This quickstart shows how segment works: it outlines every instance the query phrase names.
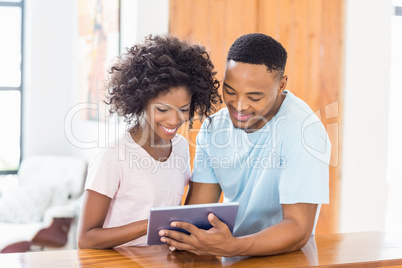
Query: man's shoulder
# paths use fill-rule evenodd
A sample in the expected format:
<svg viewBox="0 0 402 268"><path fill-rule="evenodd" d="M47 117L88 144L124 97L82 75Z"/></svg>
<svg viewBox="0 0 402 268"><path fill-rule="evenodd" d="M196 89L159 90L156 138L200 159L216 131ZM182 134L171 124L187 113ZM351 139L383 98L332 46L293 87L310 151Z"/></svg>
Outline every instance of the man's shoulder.
<svg viewBox="0 0 402 268"><path fill-rule="evenodd" d="M224 127L228 127L232 124L229 113L227 108L226 107L219 110L219 111L214 114L210 116L210 118L205 119L203 123L203 128L210 130Z"/></svg>
<svg viewBox="0 0 402 268"><path fill-rule="evenodd" d="M290 97L287 102L285 107L281 114L275 119L278 121L277 126L277 130L282 132L284 137L298 137L308 135L315 136L319 136L326 139L327 134L323 124L318 116L320 111L315 112L310 108L308 104L301 99L291 93L288 97Z"/></svg>
<svg viewBox="0 0 402 268"><path fill-rule="evenodd" d="M311 109L309 105L301 99L291 93L288 93L285 106L284 106L282 111L278 115L276 120L281 121L286 124L287 122L291 126L295 127L299 127L307 122L315 121L319 120L315 112Z"/></svg>
<svg viewBox="0 0 402 268"><path fill-rule="evenodd" d="M230 119L229 113L227 107L225 107L221 109L217 112L210 116L210 119L213 121L217 121L222 120L228 118L226 119Z"/></svg>

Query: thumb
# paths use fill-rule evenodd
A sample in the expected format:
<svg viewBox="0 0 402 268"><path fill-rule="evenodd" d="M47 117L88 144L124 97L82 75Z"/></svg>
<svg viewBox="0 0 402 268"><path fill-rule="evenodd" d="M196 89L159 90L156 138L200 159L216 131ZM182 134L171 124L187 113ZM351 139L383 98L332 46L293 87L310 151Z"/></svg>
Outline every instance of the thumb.
<svg viewBox="0 0 402 268"><path fill-rule="evenodd" d="M224 223L219 220L219 218L212 213L211 212L208 216L208 219L210 223L213 227L218 228L224 224Z"/></svg>

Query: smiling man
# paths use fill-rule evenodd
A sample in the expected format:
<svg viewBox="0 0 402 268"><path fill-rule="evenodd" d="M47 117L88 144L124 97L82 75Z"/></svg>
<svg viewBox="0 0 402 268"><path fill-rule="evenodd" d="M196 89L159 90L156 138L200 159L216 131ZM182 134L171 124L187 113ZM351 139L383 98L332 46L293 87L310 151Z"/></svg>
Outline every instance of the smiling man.
<svg viewBox="0 0 402 268"><path fill-rule="evenodd" d="M223 96L226 107L204 122L197 137L197 145L192 178L186 204L209 203L218 202L222 190L224 194L224 202L239 202L240 206L232 236L227 226L211 213L208 218L213 227L208 230L202 230L190 224L181 222L173 222L172 226L186 229L191 235L169 230L160 230L161 240L169 244L171 249L187 250L197 254L228 256L244 255L249 256L270 255L294 251L304 247L314 230L321 204L329 202L329 162L331 146L325 128L309 106L289 91L285 90L288 78L284 73L287 57L287 53L281 44L272 38L263 34L247 34L237 39L232 45L228 53L223 88Z"/></svg>

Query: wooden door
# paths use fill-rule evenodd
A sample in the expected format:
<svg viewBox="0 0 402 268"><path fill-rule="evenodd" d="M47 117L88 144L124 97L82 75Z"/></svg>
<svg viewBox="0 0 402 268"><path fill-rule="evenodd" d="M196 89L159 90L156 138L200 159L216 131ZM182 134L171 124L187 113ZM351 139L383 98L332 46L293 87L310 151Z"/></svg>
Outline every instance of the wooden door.
<svg viewBox="0 0 402 268"><path fill-rule="evenodd" d="M246 33L259 32L272 36L284 46L288 53L288 62L285 72L289 78L287 88L307 103L319 116L326 127L332 144L332 151L330 167L330 204L322 206L320 217L316 230L316 234L323 234L334 233L338 231L339 213L339 196L340 174L339 170L341 142L340 138L342 92L343 34L344 0L174 0L170 0L170 32L178 37L200 43L206 47L218 72L218 78L222 81L228 49L235 39ZM182 131L189 139L191 147L190 152L192 158L194 157L195 139L199 123L194 123L194 129L188 133Z"/></svg>

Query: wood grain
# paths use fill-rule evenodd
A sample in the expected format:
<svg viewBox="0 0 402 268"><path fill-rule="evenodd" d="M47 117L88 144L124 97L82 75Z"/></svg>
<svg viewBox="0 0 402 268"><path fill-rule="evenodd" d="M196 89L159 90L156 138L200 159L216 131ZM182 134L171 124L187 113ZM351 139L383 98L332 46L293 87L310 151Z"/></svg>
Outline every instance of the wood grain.
<svg viewBox="0 0 402 268"><path fill-rule="evenodd" d="M356 233L313 236L302 250L280 255L264 257L238 257L226 258L210 256L199 256L185 251L170 252L166 245L138 247L122 247L115 250L73 250L18 253L0 254L0 263L2 267L30 267L34 268L83 267L211 267L301 267L311 266L332 267L402 267L402 234L374 232L370 233Z"/></svg>

